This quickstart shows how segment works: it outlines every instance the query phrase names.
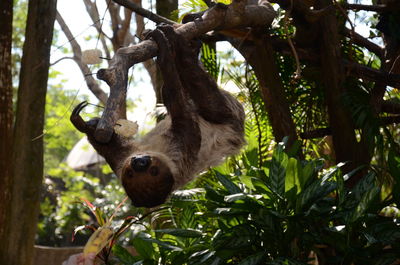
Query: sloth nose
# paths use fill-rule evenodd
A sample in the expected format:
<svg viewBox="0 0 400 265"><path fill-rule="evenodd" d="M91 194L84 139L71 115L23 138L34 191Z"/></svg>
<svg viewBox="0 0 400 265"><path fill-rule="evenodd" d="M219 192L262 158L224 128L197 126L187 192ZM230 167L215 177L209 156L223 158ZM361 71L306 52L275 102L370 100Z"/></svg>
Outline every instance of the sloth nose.
<svg viewBox="0 0 400 265"><path fill-rule="evenodd" d="M145 171L149 166L151 162L151 160L150 156L138 156L136 157L132 157L131 160L131 166L135 171L140 172Z"/></svg>

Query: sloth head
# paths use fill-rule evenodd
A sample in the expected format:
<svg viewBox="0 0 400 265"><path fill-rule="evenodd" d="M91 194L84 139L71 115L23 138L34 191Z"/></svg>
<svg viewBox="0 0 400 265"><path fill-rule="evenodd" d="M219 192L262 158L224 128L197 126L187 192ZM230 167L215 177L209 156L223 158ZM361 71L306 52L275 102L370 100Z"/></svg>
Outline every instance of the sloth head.
<svg viewBox="0 0 400 265"><path fill-rule="evenodd" d="M130 198L134 206L139 207L153 207L164 203L170 193L171 193L174 182L173 174L171 168L171 163L163 154L145 153L137 153L128 158L123 165L121 178L122 184L127 194Z"/></svg>

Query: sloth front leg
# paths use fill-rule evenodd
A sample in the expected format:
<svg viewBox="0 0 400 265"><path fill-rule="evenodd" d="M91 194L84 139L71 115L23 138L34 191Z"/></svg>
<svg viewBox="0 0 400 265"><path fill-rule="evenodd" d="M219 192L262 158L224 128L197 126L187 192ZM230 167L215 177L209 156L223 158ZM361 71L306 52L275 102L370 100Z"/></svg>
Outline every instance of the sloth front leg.
<svg viewBox="0 0 400 265"><path fill-rule="evenodd" d="M77 105L71 113L70 120L75 127L81 132L86 134L89 142L100 155L104 157L107 162L118 176L120 175L120 169L122 164L131 153L135 151L136 147L133 140L120 136L114 133L109 143L100 143L96 141L94 135L97 125L99 121L99 118L94 118L88 121L84 121L80 114L83 109L90 103L84 101Z"/></svg>
<svg viewBox="0 0 400 265"><path fill-rule="evenodd" d="M181 150L183 154L182 157L189 161L195 161L201 144L201 135L198 123L197 122L197 114L189 102L185 95L180 76L178 72L175 59L179 51L175 49L174 43L174 39L169 39L165 32L165 26L160 26L156 29L148 34L157 44L159 50L157 58L157 63L161 71L164 83L162 90L162 94L165 105L171 118L171 130L174 136L173 145L178 146Z"/></svg>

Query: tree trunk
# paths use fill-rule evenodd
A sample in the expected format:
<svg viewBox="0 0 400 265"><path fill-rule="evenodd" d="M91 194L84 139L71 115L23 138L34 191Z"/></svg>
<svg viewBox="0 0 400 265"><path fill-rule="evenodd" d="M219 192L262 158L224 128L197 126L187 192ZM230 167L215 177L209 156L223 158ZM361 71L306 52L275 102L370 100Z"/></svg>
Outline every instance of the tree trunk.
<svg viewBox="0 0 400 265"><path fill-rule="evenodd" d="M279 75L279 71L277 66L274 52L268 39L264 36L258 36L254 42L254 43L239 41L241 42L230 41L233 46L242 54L253 69L259 83L263 99L273 131L274 138L278 142L282 140L285 136L289 136L288 147L292 145L297 138L295 126L286 97L284 87Z"/></svg>
<svg viewBox="0 0 400 265"><path fill-rule="evenodd" d="M12 162L10 154L12 147L12 126L13 120L12 97L12 78L11 55L12 31L13 7L13 0L2 0L0 3L0 85L0 202L2 202L2 207L0 207L0 264L7 264L3 258L7 255L8 229L9 225L8 221L9 213L11 207L12 168Z"/></svg>
<svg viewBox="0 0 400 265"><path fill-rule="evenodd" d="M340 42L338 34L338 24L335 14L335 10L331 10L330 12L321 18L320 24L319 53L320 51L321 74L326 97L326 101L329 118L329 122L332 133L333 144L336 157L336 163L343 162L348 162L344 169L345 171L349 171L361 165L367 165L370 161L370 155L364 141L358 143L356 138L354 125L352 120L350 111L345 107L342 101L342 96L346 89L344 80L345 74L341 59ZM318 9L326 8L331 4L332 0L320 0L317 4ZM358 174L347 182L349 187L353 186L360 178L362 174Z"/></svg>
<svg viewBox="0 0 400 265"><path fill-rule="evenodd" d="M11 219L12 225L9 230L8 261L4 264L13 265L32 265L33 249L39 210L39 203L43 172L43 142L44 110L48 76L50 53L56 9L56 0L29 0L27 24L21 66L14 136L14 151L13 156L14 168L14 183L12 193L12 212Z"/></svg>

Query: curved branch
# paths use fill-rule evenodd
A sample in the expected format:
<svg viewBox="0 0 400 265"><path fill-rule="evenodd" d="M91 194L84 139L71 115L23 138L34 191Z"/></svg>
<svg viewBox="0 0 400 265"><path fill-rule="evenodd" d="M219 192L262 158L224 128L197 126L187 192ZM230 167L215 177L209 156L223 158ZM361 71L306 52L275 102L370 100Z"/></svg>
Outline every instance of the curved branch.
<svg viewBox="0 0 400 265"><path fill-rule="evenodd" d="M382 59L384 55L384 49L378 45L372 42L365 38L361 35L347 28L345 28L344 31L344 35L350 38L354 41L354 43L367 49L371 52L375 54L380 58Z"/></svg>
<svg viewBox="0 0 400 265"><path fill-rule="evenodd" d="M113 126L117 118L118 114L114 111L115 107L122 103L126 94L127 84L128 69L135 64L151 58L157 55L157 44L151 40L146 40L136 45L119 49L111 61L109 69L102 69L98 71L97 77L107 83L110 87L110 97L102 117L99 122L95 133L95 137L98 142L106 143L110 140L113 133ZM228 29L242 27L253 27L269 26L276 15L276 13L268 1L260 1L260 5L248 5L242 8L234 3L227 6L218 5L206 11L200 19L178 26L176 31L188 40L213 30ZM113 0L117 3L120 3L143 16L148 17L150 13L153 20L155 15L148 11L146 12L141 8L134 4L125 0ZM166 18L160 18L165 22Z"/></svg>
<svg viewBox="0 0 400 265"><path fill-rule="evenodd" d="M50 63L50 66L53 66L61 61L66 59L70 59L75 60L73 59L75 58L66 56L64 57L63 57L59 59L52 63Z"/></svg>
<svg viewBox="0 0 400 265"><path fill-rule="evenodd" d="M81 59L82 53L80 46L71 32L69 28L63 19L59 12L56 13L56 19L60 26L70 43L73 51L74 56L73 58L79 67L85 79L86 83L88 87L97 98L104 104L106 104L108 98L106 93L102 90L97 82L93 77L89 68L86 64L83 64Z"/></svg>

